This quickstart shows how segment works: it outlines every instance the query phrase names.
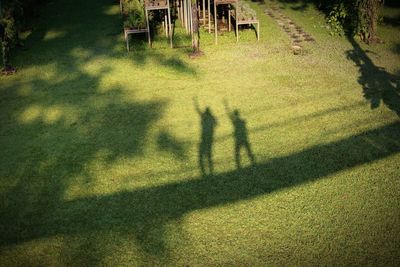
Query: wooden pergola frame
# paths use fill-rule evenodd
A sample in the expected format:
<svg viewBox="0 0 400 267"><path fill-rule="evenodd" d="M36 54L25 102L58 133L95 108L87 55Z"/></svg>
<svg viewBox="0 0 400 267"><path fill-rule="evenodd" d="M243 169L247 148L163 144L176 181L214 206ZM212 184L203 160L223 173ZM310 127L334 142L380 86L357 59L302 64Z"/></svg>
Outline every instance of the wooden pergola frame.
<svg viewBox="0 0 400 267"><path fill-rule="evenodd" d="M191 6L191 1L193 0L176 0L176 2L178 17L181 21L183 26L184 26L187 34L192 34L193 29L192 28L192 24L193 16Z"/></svg>
<svg viewBox="0 0 400 267"><path fill-rule="evenodd" d="M215 44L219 43L218 42L218 30L217 23L218 25L217 14L217 6L220 5L229 5L238 4L238 0L214 0L214 22L215 40ZM232 10L229 10L228 17L228 24L229 30L230 32L230 27L231 23L230 18L230 11ZM237 11L235 8L235 13L236 15ZM236 30L238 27L239 26L236 26Z"/></svg>
<svg viewBox="0 0 400 267"><path fill-rule="evenodd" d="M146 20L146 28L140 29L124 29L124 35L127 46L128 53L129 51L129 34L146 33L147 35L149 45L151 48L151 38L150 31L149 18L148 13L152 10L166 10L166 13L164 17L164 21L166 36L170 38L170 47L173 48L172 36L171 17L170 3L169 0L145 0L144 3L145 12ZM121 15L123 12L123 7L122 0L120 0L120 9Z"/></svg>
<svg viewBox="0 0 400 267"><path fill-rule="evenodd" d="M164 1L158 0L145 0L145 11L146 21L148 33L148 41L151 46L151 38L149 22L148 12L152 10L164 10L168 11L164 18L165 25L166 35L169 36L170 42L170 47L173 48L172 36L171 17L170 3L169 0L163 0ZM163 2L165 1L165 5L159 5L159 4ZM158 5L153 5L152 3L158 3Z"/></svg>
<svg viewBox="0 0 400 267"><path fill-rule="evenodd" d="M259 41L260 33L259 28L259 24L260 26L259 20L255 19L251 19L239 20L238 21L237 10L234 15L232 14L233 18L234 16L236 27L236 35L237 43L239 40L239 25L251 25L255 28L257 37L257 41ZM254 27L254 24L257 24L257 28ZM231 16L231 13L228 15Z"/></svg>
<svg viewBox="0 0 400 267"><path fill-rule="evenodd" d="M124 36L126 43L128 53L129 51L129 34L144 33L146 33L146 35L149 35L149 31L148 27L145 29L124 29ZM150 41L149 44L150 45L151 45Z"/></svg>
<svg viewBox="0 0 400 267"><path fill-rule="evenodd" d="M137 33L147 33L149 45L151 46L151 39L149 21L149 11L154 10L166 10L166 13L164 17L164 22L166 35L170 40L170 47L173 48L172 33L172 29L170 0L145 0L146 29L124 29L128 52L129 50L129 39L127 35ZM231 17L233 17L235 21L235 26L236 41L239 42L239 25L252 25L256 31L257 41L260 39L260 25L259 20L253 18L249 19L239 20L238 15L239 0L213 0L214 12L214 24L215 44L218 44L218 30L217 7L220 5L229 5L228 16L228 30L231 31ZM191 9L192 0L173 0L177 9L178 17L182 22L185 27L187 34L193 34L193 26L192 24L193 20L192 7ZM208 28L210 34L211 30L211 0L197 0L196 5L200 6L200 1L202 1L202 7L198 9L199 14L202 9L203 25L206 23L206 11L208 14L208 21L209 26ZM120 4L121 14L123 9L122 0L120 0ZM235 9L230 7L236 5ZM208 5L206 7L206 1L208 1ZM256 23L258 27L254 27Z"/></svg>
<svg viewBox="0 0 400 267"><path fill-rule="evenodd" d="M236 5L236 8L234 8L234 12L232 9L229 9L228 14L228 30L231 31L231 15L235 20L235 28L236 40L238 43L239 39L239 25L251 25L255 28L257 36L257 41L259 41L260 33L259 28L259 24L260 26L259 20L252 18L254 19L249 19L239 20L238 17L238 6L239 0L214 0L214 14L215 36L215 44L218 44L218 29L217 24L218 26L217 19L217 6L220 5ZM257 23L257 28L253 25Z"/></svg>

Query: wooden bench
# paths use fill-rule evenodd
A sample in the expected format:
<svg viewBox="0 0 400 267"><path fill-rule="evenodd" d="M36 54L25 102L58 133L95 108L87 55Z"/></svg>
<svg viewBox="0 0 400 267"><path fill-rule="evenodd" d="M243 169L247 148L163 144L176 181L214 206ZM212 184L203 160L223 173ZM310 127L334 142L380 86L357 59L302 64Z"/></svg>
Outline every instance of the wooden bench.
<svg viewBox="0 0 400 267"><path fill-rule="evenodd" d="M147 28L143 29L124 29L124 35L127 47L127 51L129 52L129 34L144 33L149 34L149 29ZM149 40L149 44L150 46L150 42Z"/></svg>
<svg viewBox="0 0 400 267"><path fill-rule="evenodd" d="M236 33L237 43L239 39L239 25L251 25L255 28L257 36L257 41L259 41L260 35L259 26L260 24L258 19L253 17L251 18L240 19L236 17L238 12L238 10L232 11L234 10L229 10L229 17L231 16L235 19L236 29ZM256 24L257 24L257 28L253 25ZM236 8L238 8L237 6Z"/></svg>

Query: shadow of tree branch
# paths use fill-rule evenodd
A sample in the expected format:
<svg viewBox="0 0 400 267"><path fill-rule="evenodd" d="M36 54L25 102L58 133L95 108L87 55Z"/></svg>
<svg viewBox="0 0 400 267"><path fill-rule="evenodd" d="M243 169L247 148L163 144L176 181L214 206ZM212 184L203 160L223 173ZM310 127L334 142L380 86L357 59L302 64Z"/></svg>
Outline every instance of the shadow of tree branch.
<svg viewBox="0 0 400 267"><path fill-rule="evenodd" d="M381 102L382 102L391 110L395 112L400 117L400 77L392 74L388 72L383 68L375 65L364 50L359 45L351 35L347 37L354 49L347 51L347 58L353 61L359 68L360 75L358 81L363 88L364 97L370 102L371 109L374 109L380 106Z"/></svg>

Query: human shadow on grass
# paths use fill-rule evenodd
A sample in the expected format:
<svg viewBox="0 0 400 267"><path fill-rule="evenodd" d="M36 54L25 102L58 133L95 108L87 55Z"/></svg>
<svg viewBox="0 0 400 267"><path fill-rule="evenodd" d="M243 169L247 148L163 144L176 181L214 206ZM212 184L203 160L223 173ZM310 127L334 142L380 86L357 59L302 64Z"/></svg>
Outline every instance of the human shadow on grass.
<svg viewBox="0 0 400 267"><path fill-rule="evenodd" d="M224 105L226 112L231 122L233 127L234 147L234 152L235 150L234 156L237 169L241 169L241 150L244 149L247 154L250 161L253 166L255 163L255 157L252 151L248 136L248 131L246 125L246 121L242 118L238 109L231 110L228 103L225 99Z"/></svg>
<svg viewBox="0 0 400 267"><path fill-rule="evenodd" d="M400 116L400 76L392 74L387 71L383 68L375 65L367 54L367 52L362 49L352 36L346 36L353 47L353 49L346 52L347 58L353 61L359 68L360 75L358 81L363 88L364 98L370 102L371 109L374 109L378 107L383 103L388 108Z"/></svg>
<svg viewBox="0 0 400 267"><path fill-rule="evenodd" d="M200 141L198 147L198 158L199 166L202 176L213 175L214 169L212 156L213 152L213 148L215 128L217 125L217 120L211 111L210 107L205 107L203 111L199 105L197 98L193 98L193 103L196 111L200 117L201 132Z"/></svg>
<svg viewBox="0 0 400 267"><path fill-rule="evenodd" d="M154 255L168 255L167 223L177 221L190 212L245 200L249 200L281 189L293 187L318 180L338 172L376 161L400 153L400 123L393 123L388 125L340 140L326 144L316 146L285 156L274 158L256 165L238 170L216 174L210 179L198 179L198 177L190 177L182 182L177 182L150 188L139 189L132 191L123 191L109 195L77 198L72 200L59 200L56 208L50 211L45 208L34 210L21 219L22 225L1 229L1 246L10 245L36 239L62 235L87 235L97 231L122 232L134 238L136 244L147 253Z"/></svg>

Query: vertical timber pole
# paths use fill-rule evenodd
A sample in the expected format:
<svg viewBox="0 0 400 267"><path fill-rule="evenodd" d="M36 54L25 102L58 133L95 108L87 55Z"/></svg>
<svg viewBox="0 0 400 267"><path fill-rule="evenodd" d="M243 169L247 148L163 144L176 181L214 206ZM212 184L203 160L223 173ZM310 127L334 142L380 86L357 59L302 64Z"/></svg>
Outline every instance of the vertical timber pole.
<svg viewBox="0 0 400 267"><path fill-rule="evenodd" d="M203 7L202 5L203 17L203 25L205 25L205 17L206 19L205 10L206 12L205 0L203 0L202 3Z"/></svg>
<svg viewBox="0 0 400 267"><path fill-rule="evenodd" d="M176 12L174 13L177 13L177 18L180 19L179 4L179 0L175 0L175 8Z"/></svg>
<svg viewBox="0 0 400 267"><path fill-rule="evenodd" d="M210 0L208 0L208 21L209 26L208 28L210 34L211 32L211 5Z"/></svg>
<svg viewBox="0 0 400 267"><path fill-rule="evenodd" d="M188 29L190 35L191 33L191 19L192 15L191 6L191 0L187 0L187 4L188 16L188 20L187 25L188 23Z"/></svg>
<svg viewBox="0 0 400 267"><path fill-rule="evenodd" d="M149 25L148 12L147 8L145 8L145 13L146 19L147 29L148 41L150 48L151 46L151 42L150 29Z"/></svg>
<svg viewBox="0 0 400 267"><path fill-rule="evenodd" d="M198 1L196 0L197 10L199 19L201 16L201 5L200 1Z"/></svg>
<svg viewBox="0 0 400 267"><path fill-rule="evenodd" d="M214 23L215 39L215 44L219 43L218 42L218 39L217 41L218 37L217 24L217 7L216 0L214 0Z"/></svg>
<svg viewBox="0 0 400 267"><path fill-rule="evenodd" d="M228 31L231 32L231 9L229 9L228 12Z"/></svg>
<svg viewBox="0 0 400 267"><path fill-rule="evenodd" d="M163 24L165 32L165 36L168 37L168 24L167 17L167 13L166 11L168 10L165 10L164 18L164 22Z"/></svg>
<svg viewBox="0 0 400 267"><path fill-rule="evenodd" d="M178 0L179 6L178 8L179 18L181 21L182 22L183 21L182 14L182 5L181 0Z"/></svg>
<svg viewBox="0 0 400 267"><path fill-rule="evenodd" d="M170 6L169 0L167 1L168 9L168 26L170 41L170 47L173 48L172 36L171 21Z"/></svg>
<svg viewBox="0 0 400 267"><path fill-rule="evenodd" d="M184 0L180 0L181 10L181 18L182 26L184 26L185 17L183 16L185 16L184 13Z"/></svg>
<svg viewBox="0 0 400 267"><path fill-rule="evenodd" d="M193 16L192 7L192 1L194 0L188 0L188 9L189 17L188 22L189 34L192 34L193 33L192 28L192 20Z"/></svg>
<svg viewBox="0 0 400 267"><path fill-rule="evenodd" d="M183 1L185 0L180 0L180 6L181 14L181 18L182 26L184 26L184 7L183 9L184 4Z"/></svg>
<svg viewBox="0 0 400 267"><path fill-rule="evenodd" d="M185 27L186 33L188 33L187 24L187 15L186 4L186 0L182 0L183 4L183 23Z"/></svg>
<svg viewBox="0 0 400 267"><path fill-rule="evenodd" d="M237 43L239 39L239 35L238 28L239 28L238 23L238 18L239 20L238 15L238 10L237 12L238 8L238 4L235 6L237 6L237 8L235 10L235 14L236 20L235 18L236 28L236 39ZM238 0L237 2L238 3Z"/></svg>

